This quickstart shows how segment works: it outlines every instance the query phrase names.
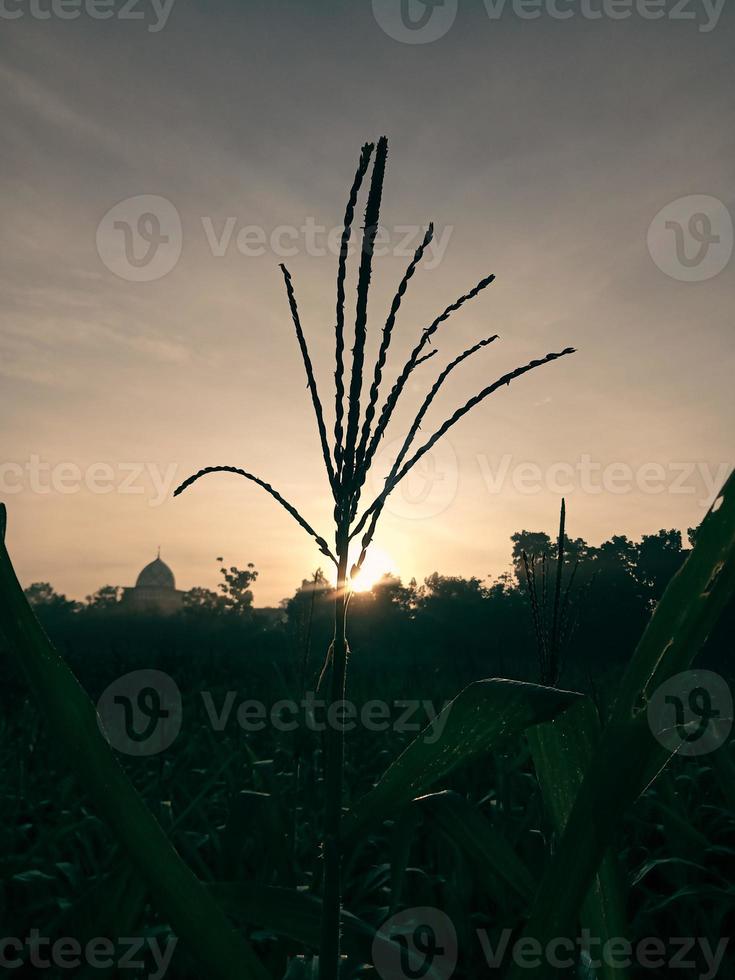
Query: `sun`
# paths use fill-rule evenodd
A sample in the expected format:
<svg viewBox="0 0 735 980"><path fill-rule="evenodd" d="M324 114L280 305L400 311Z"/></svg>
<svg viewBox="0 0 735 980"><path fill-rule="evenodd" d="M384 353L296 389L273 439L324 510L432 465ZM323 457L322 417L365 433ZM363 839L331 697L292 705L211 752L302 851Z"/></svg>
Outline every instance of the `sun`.
<svg viewBox="0 0 735 980"><path fill-rule="evenodd" d="M394 561L387 552L379 548L371 547L360 571L350 584L351 589L356 592L367 592L386 574L397 575L397 567Z"/></svg>

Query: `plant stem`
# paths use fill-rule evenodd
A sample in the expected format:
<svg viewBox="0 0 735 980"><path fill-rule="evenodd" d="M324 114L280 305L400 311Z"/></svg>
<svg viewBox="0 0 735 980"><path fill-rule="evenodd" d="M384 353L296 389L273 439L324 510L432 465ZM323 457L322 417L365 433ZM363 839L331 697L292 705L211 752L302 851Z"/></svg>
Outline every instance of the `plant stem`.
<svg viewBox="0 0 735 980"><path fill-rule="evenodd" d="M561 499L560 522L557 549L557 560L553 614L549 661L548 666L548 676L541 682L552 686L557 685L559 678L559 620L562 576L563 572L565 536L565 521L566 511L564 498Z"/></svg>
<svg viewBox="0 0 735 980"><path fill-rule="evenodd" d="M343 789L344 749L344 733L338 725L328 725L326 731L325 786L325 808L323 850L324 872L322 922L319 964L319 980L338 980L340 959L341 865L341 820ZM346 530L339 534L337 544L338 570L335 606L335 629L332 654L331 704L343 700L345 695L347 654L346 623L348 600L347 586L348 548L348 535Z"/></svg>

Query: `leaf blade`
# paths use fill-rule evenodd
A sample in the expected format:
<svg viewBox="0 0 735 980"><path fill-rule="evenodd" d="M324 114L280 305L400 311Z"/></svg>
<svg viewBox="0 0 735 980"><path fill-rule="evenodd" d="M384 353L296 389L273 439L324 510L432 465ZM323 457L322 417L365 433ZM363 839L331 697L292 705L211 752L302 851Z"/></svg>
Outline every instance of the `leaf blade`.
<svg viewBox="0 0 735 980"><path fill-rule="evenodd" d="M344 832L346 838L354 836L368 823L384 817L416 797L424 794L442 778L458 766L488 751L499 742L521 732L530 725L549 720L568 707L579 695L574 693L521 682L495 678L474 682L462 691L417 738L413 740L382 776L377 785L358 802L345 819Z"/></svg>
<svg viewBox="0 0 735 980"><path fill-rule="evenodd" d="M98 717L91 701L45 634L32 611L16 577L4 540L0 537L0 629L20 667L60 748L99 809L126 849L132 861L180 937L207 968L208 975L219 980L236 980L243 977L266 980L268 976L247 942L231 926L211 896L178 854L119 764L98 726ZM5 507L0 504L0 529L6 527Z"/></svg>
<svg viewBox="0 0 735 980"><path fill-rule="evenodd" d="M674 754L655 740L646 716L647 698L654 687L690 665L735 592L735 477L733 473L701 527L694 550L670 584L659 603L626 672L610 722L606 726L578 794L559 847L543 876L525 935L545 944L554 936L569 936L579 909L623 813ZM509 980L522 980L531 974L515 966L509 973Z"/></svg>

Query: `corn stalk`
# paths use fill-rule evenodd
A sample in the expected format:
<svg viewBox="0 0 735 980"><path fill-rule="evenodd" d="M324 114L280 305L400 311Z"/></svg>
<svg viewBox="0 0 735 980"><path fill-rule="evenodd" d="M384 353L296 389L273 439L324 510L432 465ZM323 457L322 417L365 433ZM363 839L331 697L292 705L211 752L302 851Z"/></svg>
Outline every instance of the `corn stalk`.
<svg viewBox="0 0 735 980"><path fill-rule="evenodd" d="M504 374L455 410L417 449L414 444L426 412L453 370L495 340L495 335L473 345L448 364L435 380L405 437L402 447L380 493L361 512L362 496L370 468L399 401L413 372L437 352L427 349L436 333L451 315L493 283L495 276L486 276L446 308L424 330L378 411L383 374L403 297L434 235L431 223L398 286L382 330L378 353L371 371L366 370L365 357L368 323L368 304L388 147L385 136L375 145L368 143L362 149L345 211L338 266L335 334L334 439L330 447L323 406L298 309L292 278L287 268L281 264L288 304L304 366L324 463L334 502L334 548L271 484L236 466L209 466L193 475L174 491L176 496L207 473L232 472L260 486L276 500L316 542L321 552L336 566L335 631L325 667L331 668L331 696L333 703L345 697L348 655L347 622L350 582L362 567L388 497L421 459L460 420L487 397L525 373L574 352L572 347L543 356ZM323 905L319 966L320 980L338 980L340 953L341 875L344 736L336 727L326 730ZM357 279L352 357L348 375L345 357L347 262L357 201L372 159L373 164L365 211ZM357 559L350 569L350 546L359 537ZM363 383L367 375L371 380L366 392Z"/></svg>

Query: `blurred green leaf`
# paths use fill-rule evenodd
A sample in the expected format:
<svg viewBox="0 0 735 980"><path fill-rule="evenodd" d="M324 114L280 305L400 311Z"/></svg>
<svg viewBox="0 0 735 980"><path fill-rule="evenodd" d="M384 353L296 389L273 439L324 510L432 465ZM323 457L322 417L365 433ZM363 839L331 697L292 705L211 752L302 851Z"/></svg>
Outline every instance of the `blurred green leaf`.
<svg viewBox="0 0 735 980"><path fill-rule="evenodd" d="M519 896L529 902L535 893L536 883L530 871L515 853L508 842L491 824L476 807L458 794L450 791L420 797L414 802L446 837L460 847L467 857L478 878L488 885L489 880L500 879L515 890Z"/></svg>
<svg viewBox="0 0 735 980"><path fill-rule="evenodd" d="M140 875L148 885L163 915L167 916L181 941L187 943L210 977L220 980L266 980L267 974L246 941L234 929L202 883L184 863L118 763L99 728L95 708L73 674L51 644L31 610L16 576L3 539L6 520L5 506L0 503L0 630L27 680L47 724L68 764L76 771L82 785L118 837Z"/></svg>
<svg viewBox="0 0 735 980"><path fill-rule="evenodd" d="M585 697L551 722L529 729L527 736L544 803L549 813L555 834L559 837L563 832L584 777L594 755L600 736L600 722L596 707L589 698ZM625 911L625 895L622 877L613 854L608 849L582 905L581 924L602 941L626 936L629 932ZM596 973L599 980L625 980L630 971L602 961Z"/></svg>
<svg viewBox="0 0 735 980"><path fill-rule="evenodd" d="M568 708L580 696L572 692L504 679L487 679L470 684L453 700L421 734L414 739L388 769L373 789L355 803L344 822L343 832L346 839L360 833L367 824L392 816L404 805L425 792L461 764L465 764L486 753L503 740L518 734L531 725L550 720Z"/></svg>
<svg viewBox="0 0 735 980"><path fill-rule="evenodd" d="M657 686L691 664L735 592L735 474L732 475L698 532L696 546L663 595L628 667L611 719L605 729L584 778L558 848L543 877L525 934L546 945L551 938L570 936L574 930L576 917L623 814L672 755L653 736L646 713L649 698ZM509 973L510 980L523 980L531 974L515 965ZM545 965L531 973L547 976L550 968Z"/></svg>
<svg viewBox="0 0 735 980"><path fill-rule="evenodd" d="M247 925L294 941L311 949L319 949L322 900L306 892L254 882L215 882L208 886L210 892L221 906L235 919ZM344 952L356 959L366 962L372 962L371 950L376 931L357 917L344 910L341 915Z"/></svg>
<svg viewBox="0 0 735 980"><path fill-rule="evenodd" d="M304 891L252 882L216 882L209 885L210 892L235 920L314 950L319 948L322 903L320 899ZM380 946L387 943L389 954L396 952L393 940L361 919L343 909L341 913L342 952L353 962L372 965L375 957L380 958ZM442 980L439 971L427 964L426 972L421 974L426 980Z"/></svg>
<svg viewBox="0 0 735 980"><path fill-rule="evenodd" d="M99 936L134 936L137 924L145 906L147 888L138 874L126 859L116 863L112 870L90 885L74 903L63 912L50 930L52 934L60 936L73 936L82 946ZM80 978L114 976L117 969L114 965L104 968L87 965L81 969Z"/></svg>

